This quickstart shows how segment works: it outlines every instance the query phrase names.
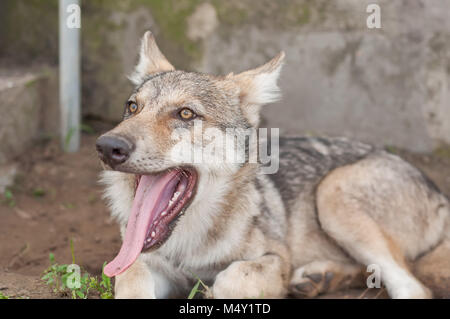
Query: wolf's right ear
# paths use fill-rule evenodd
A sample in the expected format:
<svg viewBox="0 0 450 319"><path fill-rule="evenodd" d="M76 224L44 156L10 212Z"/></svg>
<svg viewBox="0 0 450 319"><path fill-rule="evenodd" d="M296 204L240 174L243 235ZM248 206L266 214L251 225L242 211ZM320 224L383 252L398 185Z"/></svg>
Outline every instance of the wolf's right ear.
<svg viewBox="0 0 450 319"><path fill-rule="evenodd" d="M135 68L134 72L129 78L135 85L139 85L146 77L152 74L168 71L171 71L175 69L172 65L161 52L158 47L156 43L155 39L153 35L149 30L144 35L141 41L141 45L140 52L139 61Z"/></svg>

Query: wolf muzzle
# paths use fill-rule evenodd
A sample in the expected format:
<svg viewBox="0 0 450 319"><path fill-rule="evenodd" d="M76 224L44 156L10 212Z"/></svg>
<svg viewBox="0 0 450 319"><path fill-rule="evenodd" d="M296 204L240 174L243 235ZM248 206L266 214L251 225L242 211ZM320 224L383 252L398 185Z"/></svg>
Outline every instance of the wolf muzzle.
<svg viewBox="0 0 450 319"><path fill-rule="evenodd" d="M99 155L100 159L114 169L114 167L123 163L129 158L131 153L134 151L135 147L134 143L125 138L121 136L104 135L99 137L96 143L96 148Z"/></svg>

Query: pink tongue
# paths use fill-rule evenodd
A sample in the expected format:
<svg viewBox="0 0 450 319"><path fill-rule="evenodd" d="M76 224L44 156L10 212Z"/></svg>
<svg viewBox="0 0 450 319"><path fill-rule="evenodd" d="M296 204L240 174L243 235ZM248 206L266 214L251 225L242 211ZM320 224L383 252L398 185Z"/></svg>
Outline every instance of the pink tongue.
<svg viewBox="0 0 450 319"><path fill-rule="evenodd" d="M121 273L130 267L140 255L146 238L149 225L157 211L158 202L166 185L177 172L171 170L169 173L154 175L143 175L140 179L129 217L124 240L119 253L114 260L105 266L104 271L105 275L112 277Z"/></svg>

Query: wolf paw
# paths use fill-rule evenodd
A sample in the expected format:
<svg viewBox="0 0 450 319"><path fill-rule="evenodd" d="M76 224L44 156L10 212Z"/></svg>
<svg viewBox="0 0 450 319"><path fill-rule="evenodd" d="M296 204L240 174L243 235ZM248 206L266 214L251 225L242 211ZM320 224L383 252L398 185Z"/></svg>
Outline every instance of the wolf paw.
<svg viewBox="0 0 450 319"><path fill-rule="evenodd" d="M335 291L345 287L349 287L355 278L360 272L358 268L350 265L342 265L331 262L313 262L295 270L290 282L289 289L290 293L299 298L311 298L323 293Z"/></svg>
<svg viewBox="0 0 450 319"><path fill-rule="evenodd" d="M248 261L235 261L224 270L217 275L211 291L212 294L208 295L209 298L213 297L217 299L241 298L281 298L285 296L286 292L285 284L283 281L283 273L281 269L282 261L277 255L266 255L254 260Z"/></svg>

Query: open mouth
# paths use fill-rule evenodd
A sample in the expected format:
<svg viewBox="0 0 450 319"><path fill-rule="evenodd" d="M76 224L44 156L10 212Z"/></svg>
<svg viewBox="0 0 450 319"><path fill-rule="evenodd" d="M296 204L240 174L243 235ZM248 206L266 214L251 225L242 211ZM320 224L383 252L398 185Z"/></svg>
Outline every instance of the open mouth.
<svg viewBox="0 0 450 319"><path fill-rule="evenodd" d="M141 253L153 249L160 247L169 237L177 219L183 214L185 210L192 200L197 180L197 175L196 171L190 168L176 168L152 175L138 175L136 178L136 187L135 196L129 217L124 240L119 253L114 260L104 267L104 273L110 277L116 276L130 267Z"/></svg>

